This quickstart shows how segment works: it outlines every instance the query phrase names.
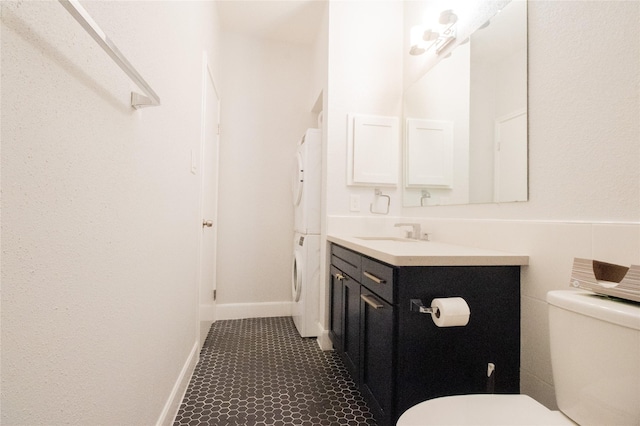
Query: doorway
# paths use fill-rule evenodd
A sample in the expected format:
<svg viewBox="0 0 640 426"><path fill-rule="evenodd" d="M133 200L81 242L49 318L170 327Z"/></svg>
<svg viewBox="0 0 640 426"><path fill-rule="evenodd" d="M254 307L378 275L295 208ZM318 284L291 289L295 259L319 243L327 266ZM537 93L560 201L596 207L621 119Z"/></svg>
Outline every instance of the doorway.
<svg viewBox="0 0 640 426"><path fill-rule="evenodd" d="M205 323L201 334L201 344L209 325L215 321L217 234L218 173L219 139L219 117L220 101L210 66L205 52L203 56L203 83L201 145L201 207L202 230L200 250L199 323Z"/></svg>

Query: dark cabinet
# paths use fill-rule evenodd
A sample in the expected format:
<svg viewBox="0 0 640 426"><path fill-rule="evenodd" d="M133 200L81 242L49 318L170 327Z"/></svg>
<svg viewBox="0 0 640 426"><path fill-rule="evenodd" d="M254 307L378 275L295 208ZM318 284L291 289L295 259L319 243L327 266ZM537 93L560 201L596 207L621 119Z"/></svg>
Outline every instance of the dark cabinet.
<svg viewBox="0 0 640 426"><path fill-rule="evenodd" d="M393 380L394 349L395 341L394 326L395 322L393 301L393 268L362 256L339 246L333 245L330 285L331 291L331 316L330 337L335 348L340 354L353 379L357 383L380 423L390 421L394 406L393 401L394 389L390 384Z"/></svg>
<svg viewBox="0 0 640 426"><path fill-rule="evenodd" d="M362 354L361 359L360 389L374 412L377 416L381 423L385 423L390 419L393 406L393 389L390 385L393 381L393 372L394 356L393 352L394 335L393 331L394 319L394 307L362 286L360 309L361 323L361 337L360 341Z"/></svg>
<svg viewBox="0 0 640 426"><path fill-rule="evenodd" d="M334 347L340 354L354 381L359 382L360 357L360 285L359 280L361 268L361 256L355 253L336 246L332 253L332 262L330 270L331 318L330 331L329 335Z"/></svg>
<svg viewBox="0 0 640 426"><path fill-rule="evenodd" d="M520 266L442 266L438 267L402 267L397 270L398 276L397 295L399 300L397 321L397 344L396 349L398 356L395 378L397 384L396 411L398 416L414 405L427 399L443 396L476 393L519 393L520 349ZM426 305L430 305L431 299L444 297L463 297L468 304L471 312L468 325L461 327L440 328L435 325L430 315L412 312L410 299L418 298ZM496 365L492 377L487 377L488 363Z"/></svg>
<svg viewBox="0 0 640 426"><path fill-rule="evenodd" d="M344 282L344 330L345 336L343 345L344 349L344 357L348 368L352 376L357 379L360 366L360 296L361 284L350 278L346 278Z"/></svg>
<svg viewBox="0 0 640 426"><path fill-rule="evenodd" d="M344 351L344 287L343 282L344 274L333 265L330 268L330 293L331 297L330 306L330 326L329 335L335 350L342 352Z"/></svg>
<svg viewBox="0 0 640 426"><path fill-rule="evenodd" d="M395 267L332 243L331 250L331 317L330 336L335 349L340 353L380 425L392 425L405 410L422 401L441 396L472 393L518 393L520 361L520 266L429 266ZM438 328L428 314L421 314L411 309L411 299L420 299L427 307L434 298L463 297L469 306L471 313L469 323L463 327ZM488 363L495 364L495 373L487 378Z"/></svg>

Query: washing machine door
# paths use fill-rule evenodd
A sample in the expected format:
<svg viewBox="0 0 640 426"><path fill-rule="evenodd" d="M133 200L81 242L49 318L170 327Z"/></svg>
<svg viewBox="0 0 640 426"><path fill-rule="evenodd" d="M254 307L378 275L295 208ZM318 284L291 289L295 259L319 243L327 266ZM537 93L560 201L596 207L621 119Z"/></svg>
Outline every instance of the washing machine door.
<svg viewBox="0 0 640 426"><path fill-rule="evenodd" d="M302 156L299 151L296 155L296 158L294 164L295 170L294 168L292 187L293 199L293 203L295 207L299 207L303 192L304 184L304 165Z"/></svg>
<svg viewBox="0 0 640 426"><path fill-rule="evenodd" d="M292 296L294 302L299 302L303 283L304 263L303 265L302 253L298 250L294 250L293 264L292 269Z"/></svg>

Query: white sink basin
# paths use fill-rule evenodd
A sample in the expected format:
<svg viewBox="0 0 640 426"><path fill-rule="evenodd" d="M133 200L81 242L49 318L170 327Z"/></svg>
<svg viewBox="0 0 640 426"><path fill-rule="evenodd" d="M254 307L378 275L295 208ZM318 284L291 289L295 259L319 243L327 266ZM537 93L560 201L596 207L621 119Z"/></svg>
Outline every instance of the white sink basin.
<svg viewBox="0 0 640 426"><path fill-rule="evenodd" d="M363 240L372 241L387 241L406 242L416 242L419 240L414 240L412 239L395 237L371 236L367 236L365 237L355 237L355 238Z"/></svg>

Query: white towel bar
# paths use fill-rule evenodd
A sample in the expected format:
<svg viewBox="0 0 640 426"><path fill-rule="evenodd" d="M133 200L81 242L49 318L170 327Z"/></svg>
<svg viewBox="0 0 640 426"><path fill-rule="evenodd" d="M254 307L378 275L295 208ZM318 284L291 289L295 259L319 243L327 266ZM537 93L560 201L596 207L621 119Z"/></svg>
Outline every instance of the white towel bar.
<svg viewBox="0 0 640 426"><path fill-rule="evenodd" d="M144 95L134 92L131 93L131 106L136 109L143 107L160 105L160 98L119 50L116 45L112 42L77 0L58 0L62 5L80 24L87 32L98 44L134 82L144 93Z"/></svg>

